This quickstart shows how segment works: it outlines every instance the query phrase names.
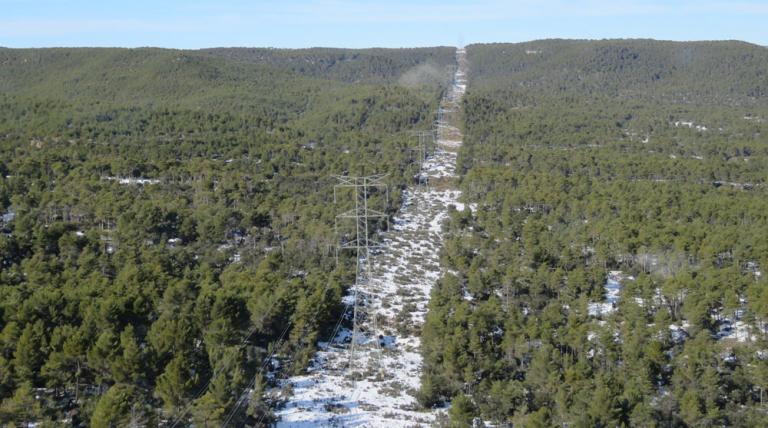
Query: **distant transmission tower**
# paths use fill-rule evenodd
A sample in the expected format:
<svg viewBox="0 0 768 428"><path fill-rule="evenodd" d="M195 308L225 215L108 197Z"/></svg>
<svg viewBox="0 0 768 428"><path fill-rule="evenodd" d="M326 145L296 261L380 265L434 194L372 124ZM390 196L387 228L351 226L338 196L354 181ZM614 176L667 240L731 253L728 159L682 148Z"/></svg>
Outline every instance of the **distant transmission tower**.
<svg viewBox="0 0 768 428"><path fill-rule="evenodd" d="M378 335L377 317L371 310L372 292L370 288L371 262L372 251L383 247L372 235L371 230L375 225L388 220L387 215L382 211L372 209L369 205L369 198L375 192L383 192L385 197L384 206L388 206L389 200L388 186L382 181L387 175L380 174L367 176L336 176L339 183L334 186L334 203L338 202L337 198L340 190L352 190L355 205L354 209L337 215L335 228L337 235L343 237L337 250L356 250L356 277L353 289L353 332L349 350L350 372L357 361L356 355L361 347L370 346L372 337L376 352L373 363L378 365L378 356L380 349L380 341ZM340 224L354 222L354 227L352 233L341 235L340 230Z"/></svg>
<svg viewBox="0 0 768 428"><path fill-rule="evenodd" d="M426 184L426 175L424 169L424 162L430 154L434 151L436 136L436 130L421 130L417 131L410 131L409 134L417 139L417 146L410 148L411 151L417 153L418 157L418 184ZM440 109L438 114L440 117Z"/></svg>

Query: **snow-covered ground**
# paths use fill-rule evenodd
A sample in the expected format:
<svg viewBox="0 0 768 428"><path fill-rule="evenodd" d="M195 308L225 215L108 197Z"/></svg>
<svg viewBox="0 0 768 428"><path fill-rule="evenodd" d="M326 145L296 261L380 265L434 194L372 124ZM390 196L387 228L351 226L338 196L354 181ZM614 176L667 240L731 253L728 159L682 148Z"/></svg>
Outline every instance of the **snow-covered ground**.
<svg viewBox="0 0 768 428"><path fill-rule="evenodd" d="M127 185L148 185L161 183L159 179L141 178L128 177L110 176L102 177L102 179L110 181L116 181L120 184Z"/></svg>
<svg viewBox="0 0 768 428"><path fill-rule="evenodd" d="M768 322L747 322L747 299L740 295L738 308L726 311L721 307L711 311L710 315L716 327L714 339L740 342L754 342L760 337L768 334ZM617 309L623 290L625 281L634 281L635 277L626 275L621 271L610 271L604 285L603 301L597 302L588 302L588 314L598 318L614 313ZM686 341L690 336L691 324L683 318L680 322L668 325L673 342L680 343ZM638 297L634 297L635 302L642 307L650 304L656 310L668 310L662 307L665 299L662 295L661 289L657 288L651 299L645 299ZM757 280L762 274L755 262L748 262L745 267ZM593 339L597 335L590 331L589 340Z"/></svg>
<svg viewBox="0 0 768 428"><path fill-rule="evenodd" d="M435 154L433 156L429 156L423 163L423 174L428 179L451 177L455 177L456 153L447 151L440 147L438 147Z"/></svg>
<svg viewBox="0 0 768 428"><path fill-rule="evenodd" d="M604 302L593 302L588 304L588 311L591 316L598 316L611 314L615 311L618 305L622 289L621 281L625 279L629 280L633 280L633 277L625 277L621 271L610 271L604 285Z"/></svg>
<svg viewBox="0 0 768 428"><path fill-rule="evenodd" d="M707 131L708 129L709 128L703 125L697 125L692 121L675 121L674 124L675 127L683 127L694 128L698 131Z"/></svg>
<svg viewBox="0 0 768 428"><path fill-rule="evenodd" d="M382 346L361 346L351 365L348 347L351 332L342 328L329 343L322 343L306 375L289 378L283 383L291 386L292 395L278 412L278 427L317 427L324 426L395 427L430 426L441 410L420 410L415 397L420 385L422 359L420 353L420 332L426 313L430 292L440 275L439 252L442 244L441 225L447 216L449 204L464 210L464 205L458 202L460 192L445 184L445 180L455 176L456 150L461 144L461 133L457 126L459 115L446 113L438 126L438 149L424 161L423 170L427 178L443 180L440 187L412 187L405 192L403 205L391 231L383 235L385 248L371 259L373 269L369 283L368 313L375 313L378 321L376 333ZM455 113L466 88L464 53L462 48L457 54L459 66L454 83L440 108ZM369 333L366 342L376 343L376 337Z"/></svg>
<svg viewBox="0 0 768 428"><path fill-rule="evenodd" d="M768 333L768 325L758 320L751 323L747 322L747 299L743 295L739 299L739 306L736 310L726 311L720 308L712 312L712 319L717 325L718 330L715 336L717 340L730 340L740 342L752 342Z"/></svg>
<svg viewBox="0 0 768 428"><path fill-rule="evenodd" d="M0 215L0 224L6 223L5 224L9 223L15 219L16 213L14 210L9 208L7 212Z"/></svg>

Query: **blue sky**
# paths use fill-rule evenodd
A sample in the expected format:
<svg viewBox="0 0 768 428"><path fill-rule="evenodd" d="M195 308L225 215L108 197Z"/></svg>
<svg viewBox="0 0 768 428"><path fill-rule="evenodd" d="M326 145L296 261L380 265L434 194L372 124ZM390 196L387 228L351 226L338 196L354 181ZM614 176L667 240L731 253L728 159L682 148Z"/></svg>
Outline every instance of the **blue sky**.
<svg viewBox="0 0 768 428"><path fill-rule="evenodd" d="M679 40L739 39L768 46L768 0L615 0L479 0L475 1L437 0L385 0L373 1L311 0L241 1L160 0L96 1L70 0L0 0L0 47L95 46L198 48L221 46L309 47L313 46L362 47L378 46L387 47L453 45L480 42L517 42L543 38L649 38Z"/></svg>

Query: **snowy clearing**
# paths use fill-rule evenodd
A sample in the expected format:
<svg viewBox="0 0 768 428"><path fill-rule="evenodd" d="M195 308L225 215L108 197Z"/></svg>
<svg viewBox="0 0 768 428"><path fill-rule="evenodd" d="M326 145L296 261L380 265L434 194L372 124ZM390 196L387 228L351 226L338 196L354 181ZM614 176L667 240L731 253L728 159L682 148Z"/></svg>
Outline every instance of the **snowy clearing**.
<svg viewBox="0 0 768 428"><path fill-rule="evenodd" d="M621 283L622 279L633 280L633 277L624 277L621 271L610 271L604 285L604 302L594 302L588 304L588 313L592 316L599 316L611 314L616 310L619 301L622 288Z"/></svg>
<svg viewBox="0 0 768 428"><path fill-rule="evenodd" d="M391 231L383 235L385 249L372 257L373 271L370 278L369 311L377 314L379 346L363 346L355 355L354 364L350 364L348 346L351 336L350 330L341 329L330 342L322 342L307 374L290 378L283 382L283 386L290 385L293 394L277 413L279 427L359 426L372 427L407 427L432 425L441 410L421 410L415 397L420 385L422 358L420 352L420 331L425 318L431 289L440 276L439 253L442 243L441 226L448 214L449 204L464 210L459 190L422 187L412 187L405 191L403 205ZM424 161L423 174L430 179L455 178L456 154L449 150L458 148L461 143L460 131L455 125L457 117L452 115L438 124L438 149ZM441 108L455 112L466 87L462 48L456 53L459 64L454 83ZM366 337L365 342L376 342L376 337ZM367 367L380 369L359 371Z"/></svg>

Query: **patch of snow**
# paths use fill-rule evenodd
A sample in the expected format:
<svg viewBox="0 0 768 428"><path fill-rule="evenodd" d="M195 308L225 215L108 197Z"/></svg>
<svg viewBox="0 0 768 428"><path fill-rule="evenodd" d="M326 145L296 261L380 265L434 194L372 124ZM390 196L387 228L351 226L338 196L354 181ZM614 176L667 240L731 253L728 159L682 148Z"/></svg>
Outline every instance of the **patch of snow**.
<svg viewBox="0 0 768 428"><path fill-rule="evenodd" d="M455 177L456 153L448 152L438 147L434 154L428 156L424 162L422 168L424 176L428 178L436 178ZM437 145L445 145L446 141L444 140L439 140Z"/></svg>
<svg viewBox="0 0 768 428"><path fill-rule="evenodd" d="M692 121L685 121L681 120L679 121L675 121L674 124L675 127L685 127L693 129L696 129L697 131L704 132L708 130L708 127L707 127L703 125L697 125Z"/></svg>
<svg viewBox="0 0 768 428"><path fill-rule="evenodd" d="M16 216L16 212L12 209L8 209L8 211L0 216L0 222L5 223L9 223L14 220Z"/></svg>
<svg viewBox="0 0 768 428"><path fill-rule="evenodd" d="M751 342L757 339L756 333L766 333L764 325L752 325L744 321L744 316L746 312L747 299L743 296L739 296L739 306L730 313L726 315L723 314L722 308L712 311L711 317L716 324L718 329L715 335L716 339L721 340L726 339L741 342Z"/></svg>
<svg viewBox="0 0 768 428"><path fill-rule="evenodd" d="M107 176L102 178L103 179L109 181L116 181L120 184L127 185L149 185L161 183L159 179L141 178L124 177L114 176Z"/></svg>
<svg viewBox="0 0 768 428"><path fill-rule="evenodd" d="M616 309L619 301L622 288L621 283L622 279L633 280L633 277L624 277L621 271L610 271L604 285L604 302L594 302L588 304L588 313L592 316L598 316L607 315L613 313Z"/></svg>
<svg viewBox="0 0 768 428"><path fill-rule="evenodd" d="M677 324L671 324L667 327L669 328L672 341L676 343L681 343L685 341L689 337L688 330L690 326L688 322L684 321L679 327Z"/></svg>
<svg viewBox="0 0 768 428"><path fill-rule="evenodd" d="M741 320L733 322L729 319L725 319L719 324L718 331L716 334L717 339L730 339L742 342L752 341L756 340L756 336L751 333L751 329L749 325Z"/></svg>

